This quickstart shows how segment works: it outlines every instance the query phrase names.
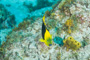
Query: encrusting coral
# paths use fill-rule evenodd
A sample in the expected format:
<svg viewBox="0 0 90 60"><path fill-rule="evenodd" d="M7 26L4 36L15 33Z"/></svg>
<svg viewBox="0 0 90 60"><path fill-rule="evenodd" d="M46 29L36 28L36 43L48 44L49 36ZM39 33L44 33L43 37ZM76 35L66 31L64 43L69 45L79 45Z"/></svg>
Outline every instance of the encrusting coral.
<svg viewBox="0 0 90 60"><path fill-rule="evenodd" d="M67 38L68 39L63 40L64 45L67 49L67 52L70 48L71 49L74 51L80 48L81 47L81 43L77 41L72 37L71 36Z"/></svg>
<svg viewBox="0 0 90 60"><path fill-rule="evenodd" d="M71 20L67 20L65 23L65 24L68 28L68 33L71 33L71 26L73 26L73 20L69 19Z"/></svg>

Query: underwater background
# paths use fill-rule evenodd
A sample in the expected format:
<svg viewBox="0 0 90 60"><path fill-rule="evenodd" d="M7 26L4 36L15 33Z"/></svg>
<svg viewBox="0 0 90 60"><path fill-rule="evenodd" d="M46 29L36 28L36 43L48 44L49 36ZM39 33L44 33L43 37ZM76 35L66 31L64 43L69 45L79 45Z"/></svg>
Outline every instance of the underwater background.
<svg viewBox="0 0 90 60"><path fill-rule="evenodd" d="M0 0L0 60L90 60L90 0Z"/></svg>

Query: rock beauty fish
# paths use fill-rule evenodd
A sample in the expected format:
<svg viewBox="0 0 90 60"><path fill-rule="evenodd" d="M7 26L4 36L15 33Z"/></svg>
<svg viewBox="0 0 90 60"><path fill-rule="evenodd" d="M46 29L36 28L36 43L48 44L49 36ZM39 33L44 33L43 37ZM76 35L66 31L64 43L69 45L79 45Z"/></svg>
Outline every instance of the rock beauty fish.
<svg viewBox="0 0 90 60"><path fill-rule="evenodd" d="M42 26L42 39L40 39L40 42L44 42L47 46L51 46L52 44L52 37L49 32L46 28L45 17L44 15L42 21L43 21Z"/></svg>

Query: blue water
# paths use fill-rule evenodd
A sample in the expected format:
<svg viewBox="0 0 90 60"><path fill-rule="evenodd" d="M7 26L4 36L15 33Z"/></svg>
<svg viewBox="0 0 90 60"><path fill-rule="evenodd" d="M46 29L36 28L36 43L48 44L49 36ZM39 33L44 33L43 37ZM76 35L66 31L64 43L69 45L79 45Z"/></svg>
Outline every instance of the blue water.
<svg viewBox="0 0 90 60"><path fill-rule="evenodd" d="M3 18L5 18L4 21L1 19L0 19L0 23L1 21L0 26L1 24L0 28L0 45L4 42L2 41L6 41L6 37L9 31L12 31L12 28L15 28L11 26L14 24L16 26L18 26L19 23L23 21L23 19L27 17L29 14L30 17L34 16L38 17L43 16L43 14L46 12L44 11L50 10L53 8L51 6L55 4L55 2L56 4L58 0L4 0L0 0L0 4L4 6L1 8L0 9L1 10L2 10L0 14L0 17L1 18L3 17L2 15L1 17L3 11L4 15L5 17ZM11 21L8 21L11 19L8 17L12 15L14 15L15 19L15 22L12 18ZM38 2L41 3L43 2L45 4L41 4L37 5L38 3L36 2L40 1ZM7 12L4 11L4 13L3 10L3 8L6 9ZM29 8L33 9L33 11L29 10ZM32 6L28 6L31 4L32 4ZM47 2L49 3L45 3L45 1ZM9 16L8 14L9 11Z"/></svg>

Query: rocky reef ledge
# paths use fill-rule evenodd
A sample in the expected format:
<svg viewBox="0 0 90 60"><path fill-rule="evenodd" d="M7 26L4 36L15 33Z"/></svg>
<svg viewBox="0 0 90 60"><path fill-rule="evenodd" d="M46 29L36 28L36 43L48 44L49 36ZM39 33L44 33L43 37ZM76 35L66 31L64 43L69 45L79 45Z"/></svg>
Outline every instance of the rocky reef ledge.
<svg viewBox="0 0 90 60"><path fill-rule="evenodd" d="M18 26L20 27L15 27L17 28L12 30L14 31L12 31L8 34L6 38L7 38L7 42L2 45L0 49L0 59L3 60L90 60L90 1L80 0L62 0L62 1L54 6L53 5L53 9L49 12L47 12L45 13L46 17L46 27L50 30L48 31L52 34L52 38L55 38L53 37L58 36L62 38L65 36L65 39L70 36L74 37L74 39L81 43L81 47L77 50L76 51L72 51L71 49L68 51L66 51L66 47L63 46L61 47L53 42L53 45L50 47L48 47L39 41L40 38L42 38L41 34L42 18L35 19L35 20L32 24L32 20L28 19L26 19ZM73 20L73 22L68 22L71 24L66 23L67 20ZM68 30L68 26L70 26L70 31ZM24 26L25 24L25 28L21 28Z"/></svg>

